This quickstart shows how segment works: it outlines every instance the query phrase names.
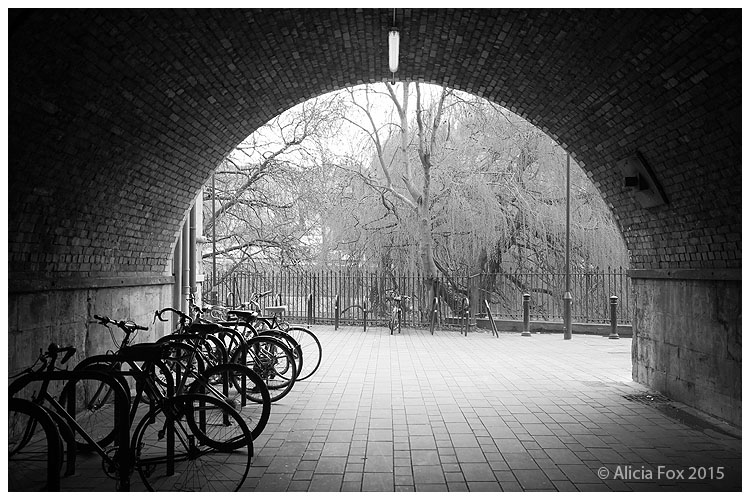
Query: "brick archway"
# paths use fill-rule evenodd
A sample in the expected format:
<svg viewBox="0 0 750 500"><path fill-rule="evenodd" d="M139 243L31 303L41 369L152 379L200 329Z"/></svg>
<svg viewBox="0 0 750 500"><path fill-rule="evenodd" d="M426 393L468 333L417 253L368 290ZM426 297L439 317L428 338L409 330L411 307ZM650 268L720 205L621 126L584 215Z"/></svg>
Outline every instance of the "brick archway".
<svg viewBox="0 0 750 500"><path fill-rule="evenodd" d="M387 33L393 13L389 10L10 10L9 19L9 263L11 292L58 288L71 280L134 278L168 275L173 245L192 198L224 155L262 123L300 101L340 87L387 79ZM641 279L729 280L734 295L740 260L741 152L741 10L539 10L407 9L396 13L402 36L400 78L448 85L496 101L532 121L566 147L594 180L617 218ZM667 203L645 209L633 189L626 188L619 162L636 155L647 165ZM641 329L652 329L645 311Z"/></svg>

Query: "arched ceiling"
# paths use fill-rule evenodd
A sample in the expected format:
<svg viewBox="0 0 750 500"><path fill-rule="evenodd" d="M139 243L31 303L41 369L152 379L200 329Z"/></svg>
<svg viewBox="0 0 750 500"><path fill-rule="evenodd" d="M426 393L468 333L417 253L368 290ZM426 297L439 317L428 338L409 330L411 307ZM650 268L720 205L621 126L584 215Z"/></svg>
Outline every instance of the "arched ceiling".
<svg viewBox="0 0 750 500"><path fill-rule="evenodd" d="M223 157L259 126L298 102L346 86L389 79L386 35L392 23L391 9L135 10L9 10L9 265L12 279L71 276L148 275L168 273L173 244L192 199ZM636 269L731 269L740 267L741 145L741 10L693 10L397 9L397 24L401 32L401 59L398 78L448 85L493 100L530 120L561 143L594 180L619 221ZM636 156L647 165L667 203L645 209L633 190L625 187L619 161Z"/></svg>

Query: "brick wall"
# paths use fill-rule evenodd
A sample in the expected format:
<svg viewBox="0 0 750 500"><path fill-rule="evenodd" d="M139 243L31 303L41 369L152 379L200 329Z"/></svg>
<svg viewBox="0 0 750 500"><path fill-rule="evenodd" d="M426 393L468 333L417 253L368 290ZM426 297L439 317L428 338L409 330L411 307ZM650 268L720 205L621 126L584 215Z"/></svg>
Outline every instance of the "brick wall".
<svg viewBox="0 0 750 500"><path fill-rule="evenodd" d="M9 18L9 266L11 274L90 276L167 272L171 249L191 199L224 155L262 123L295 103L342 86L387 79L387 33L393 13L387 9L343 10L164 10L11 10ZM636 268L740 268L740 10L409 10L397 10L397 24L402 31L400 78L445 84L482 95L522 114L564 144L591 176L619 220ZM642 154L663 186L669 205L642 210L624 188L615 162L637 151Z"/></svg>

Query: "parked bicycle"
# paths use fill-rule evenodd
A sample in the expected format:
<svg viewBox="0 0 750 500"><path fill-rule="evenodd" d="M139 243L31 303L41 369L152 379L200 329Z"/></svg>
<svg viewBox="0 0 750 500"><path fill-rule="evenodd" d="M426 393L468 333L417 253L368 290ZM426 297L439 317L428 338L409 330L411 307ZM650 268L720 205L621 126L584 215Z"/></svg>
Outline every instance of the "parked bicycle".
<svg viewBox="0 0 750 500"><path fill-rule="evenodd" d="M291 325L283 319L282 315L286 312L286 306L281 305L266 307L263 315L260 302L263 298L272 294L272 290L259 293L254 293L249 301L243 303L241 309L230 309L226 311L227 321L223 324L231 326L244 334L247 339L257 335L279 335L274 332L281 332L291 337L291 341L287 341L298 359L298 370L297 381L306 380L318 370L322 357L322 346L317 336L310 329L296 325Z"/></svg>
<svg viewBox="0 0 750 500"><path fill-rule="evenodd" d="M412 297L403 295L396 294L394 289L385 290L386 296L386 300L393 302L393 307L390 314L388 326L390 331L390 335L393 335L395 330L401 333L402 322L403 318L403 313L411 310L411 305Z"/></svg>

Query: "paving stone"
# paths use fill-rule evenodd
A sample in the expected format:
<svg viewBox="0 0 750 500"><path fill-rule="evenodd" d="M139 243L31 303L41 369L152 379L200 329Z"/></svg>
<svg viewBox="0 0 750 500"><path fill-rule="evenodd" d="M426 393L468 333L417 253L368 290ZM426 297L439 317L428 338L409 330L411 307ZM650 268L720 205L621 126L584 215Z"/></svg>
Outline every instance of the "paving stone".
<svg viewBox="0 0 750 500"><path fill-rule="evenodd" d="M414 486L412 485L398 485L394 488L396 492L414 492L415 490Z"/></svg>
<svg viewBox="0 0 750 500"><path fill-rule="evenodd" d="M447 488L449 492L468 492L469 490L468 486L465 482L461 481L459 482L447 482Z"/></svg>
<svg viewBox="0 0 750 500"><path fill-rule="evenodd" d="M499 483L492 481L467 481L467 485L470 492L490 492L503 491L502 487Z"/></svg>
<svg viewBox="0 0 750 500"><path fill-rule="evenodd" d="M441 466L437 465L416 465L412 467L414 480L415 484L434 483L444 483L445 481L444 474Z"/></svg>
<svg viewBox="0 0 750 500"><path fill-rule="evenodd" d="M479 462L486 463L486 459L484 454L481 449L477 448L456 448L456 457L460 463L469 462Z"/></svg>
<svg viewBox="0 0 750 500"><path fill-rule="evenodd" d="M290 473L286 474L266 473L260 479L254 491L286 491L292 479L293 474Z"/></svg>
<svg viewBox="0 0 750 500"><path fill-rule="evenodd" d="M371 455L366 457L364 469L364 473L373 472L378 472L382 473L386 472L392 474L394 469L393 457L389 455Z"/></svg>
<svg viewBox="0 0 750 500"><path fill-rule="evenodd" d="M536 470L531 469L527 470L518 470L514 472L515 477L524 490L554 490L555 488L550 478L541 470Z"/></svg>
<svg viewBox="0 0 750 500"><path fill-rule="evenodd" d="M503 458L510 468L511 470L522 469L537 469L538 467L536 463L532 457L527 453L502 453Z"/></svg>
<svg viewBox="0 0 750 500"><path fill-rule="evenodd" d="M360 492L362 489L362 483L358 481L359 482L348 482L344 481L342 483L340 491L343 492Z"/></svg>
<svg viewBox="0 0 750 500"><path fill-rule="evenodd" d="M362 482L362 491L365 492L371 491L380 492L390 492L394 491L394 476L392 473L374 472L365 472Z"/></svg>
<svg viewBox="0 0 750 500"><path fill-rule="evenodd" d="M410 436L409 442L411 449L415 450L422 449L437 449L437 447L434 439L431 435L429 436Z"/></svg>
<svg viewBox="0 0 750 500"><path fill-rule="evenodd" d="M454 434L450 436L454 447L456 448L463 447L478 447L478 442L476 436L473 434L463 433L465 434Z"/></svg>
<svg viewBox="0 0 750 500"><path fill-rule="evenodd" d="M329 474L333 473L338 474L343 474L345 470L346 464L346 457L321 457L318 461L315 471L316 474L322 473L325 474Z"/></svg>
<svg viewBox="0 0 750 500"><path fill-rule="evenodd" d="M338 456L349 456L350 447L349 443L345 443L329 442L330 443L325 443L321 452L321 457Z"/></svg>
<svg viewBox="0 0 750 500"><path fill-rule="evenodd" d="M441 460L436 450L411 450L411 463L414 465L440 465Z"/></svg>
<svg viewBox="0 0 750 500"><path fill-rule="evenodd" d="M313 492L336 492L341 490L343 476L340 474L316 474L313 477L309 486L308 491Z"/></svg>
<svg viewBox="0 0 750 500"><path fill-rule="evenodd" d="M442 484L434 483L427 483L423 484L415 484L415 492L441 492L448 491L447 484L443 483Z"/></svg>

